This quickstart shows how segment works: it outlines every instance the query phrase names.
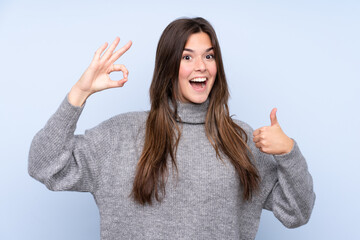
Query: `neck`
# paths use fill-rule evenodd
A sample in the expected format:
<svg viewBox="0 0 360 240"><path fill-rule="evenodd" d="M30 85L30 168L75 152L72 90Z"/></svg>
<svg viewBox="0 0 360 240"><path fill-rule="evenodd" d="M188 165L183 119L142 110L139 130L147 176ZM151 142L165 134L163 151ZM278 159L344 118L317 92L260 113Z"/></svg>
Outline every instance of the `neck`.
<svg viewBox="0 0 360 240"><path fill-rule="evenodd" d="M177 113L179 117L178 122L184 123L197 124L201 124L205 123L206 116L209 104L209 99L208 99L203 103L199 104L191 103L185 103L178 101L177 102Z"/></svg>

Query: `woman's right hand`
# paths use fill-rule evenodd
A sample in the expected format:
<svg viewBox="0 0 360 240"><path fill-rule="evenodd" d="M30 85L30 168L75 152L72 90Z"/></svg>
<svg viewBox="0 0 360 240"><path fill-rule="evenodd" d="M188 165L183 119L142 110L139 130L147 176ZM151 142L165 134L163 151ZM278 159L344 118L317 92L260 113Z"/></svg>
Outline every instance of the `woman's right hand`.
<svg viewBox="0 0 360 240"><path fill-rule="evenodd" d="M102 54L109 44L105 43L95 53L95 55L90 65L78 81L72 88L68 95L68 99L71 104L75 106L82 106L86 100L91 94L107 89L111 88L122 87L128 79L128 71L124 65L120 64L113 64L121 56L131 47L132 43L131 41L118 50L114 52L121 38L117 37L114 41L106 51ZM114 71L119 71L123 72L123 79L117 81L111 80L109 74Z"/></svg>

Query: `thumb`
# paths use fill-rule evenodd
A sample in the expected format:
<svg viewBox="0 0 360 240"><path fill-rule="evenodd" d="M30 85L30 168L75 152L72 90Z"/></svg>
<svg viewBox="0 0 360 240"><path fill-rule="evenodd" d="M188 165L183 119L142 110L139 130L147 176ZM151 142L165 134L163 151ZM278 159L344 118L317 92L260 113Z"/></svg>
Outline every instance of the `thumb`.
<svg viewBox="0 0 360 240"><path fill-rule="evenodd" d="M272 126L278 124L278 121L276 116L277 108L273 108L270 115L271 125Z"/></svg>

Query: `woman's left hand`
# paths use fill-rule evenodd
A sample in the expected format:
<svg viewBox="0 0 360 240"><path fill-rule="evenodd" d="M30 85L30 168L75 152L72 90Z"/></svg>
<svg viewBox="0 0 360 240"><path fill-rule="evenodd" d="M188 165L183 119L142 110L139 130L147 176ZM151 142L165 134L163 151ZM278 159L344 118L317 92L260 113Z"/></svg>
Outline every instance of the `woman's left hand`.
<svg viewBox="0 0 360 240"><path fill-rule="evenodd" d="M289 153L292 149L294 144L293 140L286 135L282 130L277 120L276 113L277 109L275 108L271 110L270 118L271 122L271 126L267 126L256 129L253 133L253 139L255 146L265 153L276 155L284 154Z"/></svg>

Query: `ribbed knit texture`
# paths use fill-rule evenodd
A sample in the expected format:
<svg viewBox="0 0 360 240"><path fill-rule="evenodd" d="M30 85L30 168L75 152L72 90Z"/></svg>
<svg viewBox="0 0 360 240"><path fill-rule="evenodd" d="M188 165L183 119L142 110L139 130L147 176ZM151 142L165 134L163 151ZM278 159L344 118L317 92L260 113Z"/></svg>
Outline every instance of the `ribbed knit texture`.
<svg viewBox="0 0 360 240"><path fill-rule="evenodd" d="M130 195L132 189L136 165L142 151L147 112L135 112L117 115L94 128L86 131L84 135L74 135L77 121L84 107L74 107L65 98L57 111L49 120L44 128L34 137L29 154L29 174L54 191L66 190L92 192L100 212L101 224L101 239L254 239L258 228L261 212L263 208L273 211L274 215L287 227L297 227L308 222L315 200L311 176L308 171L306 162L300 151L296 142L291 152L283 155L270 155L260 152L251 140L253 130L246 124L238 120L234 121L245 130L249 137L248 144L252 151L261 177L260 189L249 202L243 200L239 178L230 162L219 160L204 131L204 123L208 102L199 105L178 103L178 114L182 121L182 133L176 157L178 168L178 176L172 173L171 163L169 164L170 174L166 187L166 195L161 203L154 201L153 205L142 206L134 202Z"/></svg>

